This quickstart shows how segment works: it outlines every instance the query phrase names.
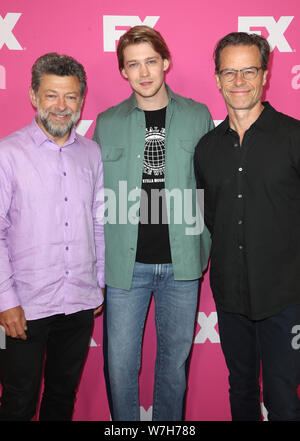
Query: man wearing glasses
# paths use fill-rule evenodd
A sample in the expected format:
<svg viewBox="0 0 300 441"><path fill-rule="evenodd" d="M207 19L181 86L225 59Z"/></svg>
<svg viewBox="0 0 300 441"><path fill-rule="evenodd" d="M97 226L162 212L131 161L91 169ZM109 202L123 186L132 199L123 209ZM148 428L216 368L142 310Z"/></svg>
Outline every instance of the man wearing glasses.
<svg viewBox="0 0 300 441"><path fill-rule="evenodd" d="M275 110L268 102L262 102L261 97L268 73L269 44L264 38L257 35L237 32L229 34L219 41L214 52L216 81L225 101L228 115L224 122L201 139L195 151L195 170L198 188L205 188L205 219L212 236L210 281L217 309L221 344L229 372L231 413L233 420L261 420L259 376L262 371L263 387L263 400L270 420L300 420L300 351L299 347L300 307L300 122Z"/></svg>

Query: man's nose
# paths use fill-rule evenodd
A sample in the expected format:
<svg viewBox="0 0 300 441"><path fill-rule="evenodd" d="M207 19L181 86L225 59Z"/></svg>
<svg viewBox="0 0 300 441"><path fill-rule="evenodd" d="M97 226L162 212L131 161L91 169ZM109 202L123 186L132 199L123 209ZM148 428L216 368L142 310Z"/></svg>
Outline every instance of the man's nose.
<svg viewBox="0 0 300 441"><path fill-rule="evenodd" d="M60 95L57 99L56 106L59 110L63 110L67 107L66 106L65 98L61 96Z"/></svg>
<svg viewBox="0 0 300 441"><path fill-rule="evenodd" d="M238 85L243 84L245 81L244 76L243 78L242 72L238 71L237 71L234 81L235 84Z"/></svg>
<svg viewBox="0 0 300 441"><path fill-rule="evenodd" d="M141 64L140 71L140 75L143 76L148 76L149 72L148 66L145 64Z"/></svg>

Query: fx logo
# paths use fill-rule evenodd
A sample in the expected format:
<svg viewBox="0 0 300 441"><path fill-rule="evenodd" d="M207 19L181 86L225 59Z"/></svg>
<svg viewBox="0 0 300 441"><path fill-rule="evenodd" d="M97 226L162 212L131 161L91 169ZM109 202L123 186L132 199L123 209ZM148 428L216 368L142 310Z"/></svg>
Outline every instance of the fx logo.
<svg viewBox="0 0 300 441"><path fill-rule="evenodd" d="M104 52L115 52L115 42L125 33L127 29L120 30L115 28L119 27L133 27L137 25L145 25L153 28L157 22L160 17L158 16L146 16L143 22L138 16L127 16L103 15L103 38Z"/></svg>
<svg viewBox="0 0 300 441"><path fill-rule="evenodd" d="M199 312L197 321L200 326L200 329L195 339L194 343L205 343L207 339L212 343L220 343L220 340L219 335L215 327L217 323L217 313L215 312L211 312L208 317L204 312Z"/></svg>
<svg viewBox="0 0 300 441"><path fill-rule="evenodd" d="M280 52L293 52L289 44L284 35L284 34L294 17L295 16L281 16L277 22L275 21L274 17L270 16L249 16L247 17L238 17L238 31L241 32L254 33L261 36L261 31L256 30L252 30L249 28L256 27L262 27L266 28L269 33L269 37L267 39L273 51L276 46Z"/></svg>
<svg viewBox="0 0 300 441"><path fill-rule="evenodd" d="M20 13L7 13L5 17L3 19L1 15L0 16L0 51L5 43L9 50L23 50L21 46L16 38L12 32L17 22L22 14Z"/></svg>
<svg viewBox="0 0 300 441"><path fill-rule="evenodd" d="M147 410L142 406L140 406L140 421L152 421L153 408L152 404ZM110 421L112 421L111 414L110 416ZM133 436L132 438L134 438Z"/></svg>
<svg viewBox="0 0 300 441"><path fill-rule="evenodd" d="M93 120L80 120L78 124L77 123L76 132L79 134L83 136L87 135L86 134L93 122Z"/></svg>

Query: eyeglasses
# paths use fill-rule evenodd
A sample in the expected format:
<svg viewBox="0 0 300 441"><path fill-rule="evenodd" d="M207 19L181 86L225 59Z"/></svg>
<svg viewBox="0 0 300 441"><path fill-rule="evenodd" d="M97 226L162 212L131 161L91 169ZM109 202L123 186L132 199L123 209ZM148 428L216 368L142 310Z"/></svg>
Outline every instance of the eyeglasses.
<svg viewBox="0 0 300 441"><path fill-rule="evenodd" d="M262 67L258 67L252 66L240 70L232 69L227 68L220 71L218 73L221 79L225 82L230 82L234 80L239 72L241 72L242 77L246 80L253 80L257 77L258 73L258 71L263 68Z"/></svg>

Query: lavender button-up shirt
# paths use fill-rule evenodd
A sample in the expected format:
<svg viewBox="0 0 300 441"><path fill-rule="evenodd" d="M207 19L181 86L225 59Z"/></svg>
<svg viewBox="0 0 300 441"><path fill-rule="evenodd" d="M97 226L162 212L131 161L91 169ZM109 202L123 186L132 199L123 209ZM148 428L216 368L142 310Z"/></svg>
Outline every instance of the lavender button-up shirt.
<svg viewBox="0 0 300 441"><path fill-rule="evenodd" d="M100 287L104 287L104 243L103 222L104 198L101 153L97 144L75 133L74 128L69 138L62 148L48 138L33 119L32 124L0 140L0 312L21 304L27 320L36 319L60 313L70 314L78 311L97 307L104 301Z"/></svg>

